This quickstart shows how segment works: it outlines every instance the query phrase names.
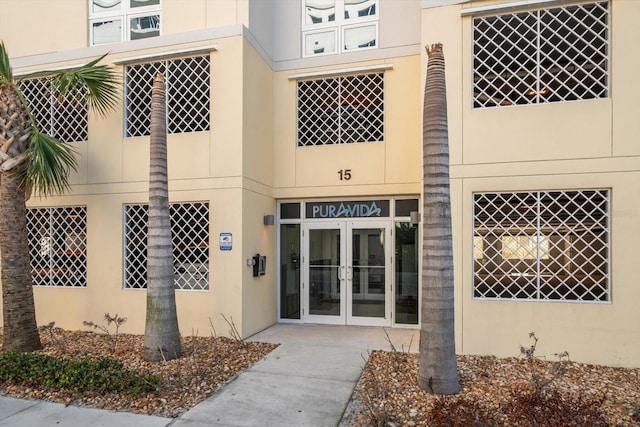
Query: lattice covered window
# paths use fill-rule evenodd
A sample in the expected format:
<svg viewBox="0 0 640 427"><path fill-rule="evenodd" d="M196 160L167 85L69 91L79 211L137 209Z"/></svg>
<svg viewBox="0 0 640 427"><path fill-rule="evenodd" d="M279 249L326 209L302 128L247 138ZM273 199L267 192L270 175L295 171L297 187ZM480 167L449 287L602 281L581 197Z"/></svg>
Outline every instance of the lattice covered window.
<svg viewBox="0 0 640 427"><path fill-rule="evenodd" d="M87 283L86 278L86 246L87 214L86 207L80 206L71 207L31 208L27 210L27 229L30 257L30 262L33 285L40 286L86 287Z"/></svg>
<svg viewBox="0 0 640 427"><path fill-rule="evenodd" d="M314 80L304 80L298 81L297 119L298 125L298 146L306 146L383 141L384 133L384 73L373 73L372 74L352 75Z"/></svg>
<svg viewBox="0 0 640 427"><path fill-rule="evenodd" d="M488 299L556 300L605 302L610 300L609 269L609 190L568 190L554 191L503 193L479 193L473 195L474 201L474 297Z"/></svg>
<svg viewBox="0 0 640 427"><path fill-rule="evenodd" d="M609 5L607 1L581 4L495 16L478 17L473 19L473 90L474 108L541 103L603 98L608 97L609 73Z"/></svg>
<svg viewBox="0 0 640 427"><path fill-rule="evenodd" d="M167 133L178 133L204 131L210 130L210 55L206 55L155 62L134 64L126 67L126 137L150 135L150 127L151 91L154 77L159 73L164 74L167 88Z"/></svg>
<svg viewBox="0 0 640 427"><path fill-rule="evenodd" d="M174 259L174 277L176 289L189 290L209 290L209 204L204 202L191 202L189 203L172 203L170 207L171 229ZM125 232L124 266L125 272L125 288L143 289L147 287L147 261L148 205L125 205L124 210Z"/></svg>
<svg viewBox="0 0 640 427"><path fill-rule="evenodd" d="M20 81L19 85L38 127L45 133L66 142L88 141L88 106L84 97L80 98L69 95L61 99L55 91L52 82L52 78L46 78L27 79Z"/></svg>

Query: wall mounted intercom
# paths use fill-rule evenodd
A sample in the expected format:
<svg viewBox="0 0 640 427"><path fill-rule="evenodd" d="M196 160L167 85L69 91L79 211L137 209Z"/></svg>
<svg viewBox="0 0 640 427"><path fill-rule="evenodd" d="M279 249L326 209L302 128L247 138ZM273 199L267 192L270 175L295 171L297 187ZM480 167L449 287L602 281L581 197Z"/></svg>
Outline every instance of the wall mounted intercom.
<svg viewBox="0 0 640 427"><path fill-rule="evenodd" d="M256 254L253 258L253 277L264 276L266 273L266 256L260 255L261 254Z"/></svg>

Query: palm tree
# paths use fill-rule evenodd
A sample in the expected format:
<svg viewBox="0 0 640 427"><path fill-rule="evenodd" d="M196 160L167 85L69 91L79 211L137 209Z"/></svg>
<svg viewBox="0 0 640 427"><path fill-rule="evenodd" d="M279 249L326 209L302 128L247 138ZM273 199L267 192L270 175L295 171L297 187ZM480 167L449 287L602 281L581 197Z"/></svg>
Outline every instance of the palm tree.
<svg viewBox="0 0 640 427"><path fill-rule="evenodd" d="M4 328L3 345L5 351L32 351L41 348L36 322L26 225L26 204L32 189L43 197L70 190L68 176L71 169L76 170L77 164L74 150L68 145L56 138L41 132L12 73L7 52L4 43L0 41L0 255ZM118 99L117 88L119 84L114 72L105 65L96 65L104 56L75 69L56 73L37 73L52 76L53 89L59 100L69 96L79 102L87 102L90 108L102 115L114 107Z"/></svg>
<svg viewBox="0 0 640 427"><path fill-rule="evenodd" d="M181 346L176 309L173 270L173 259L170 220L170 210L168 196L166 118L166 105L165 82L163 75L159 73L154 79L152 91L150 134L150 168L147 255L147 301L144 346L144 359L151 361L156 361L173 359L181 357Z"/></svg>
<svg viewBox="0 0 640 427"><path fill-rule="evenodd" d="M419 385L422 389L435 394L455 394L459 392L455 347L453 262L450 197L448 132L444 57L441 44L436 44L426 48L428 57L427 73L424 92L423 127L423 238L422 296L420 344Z"/></svg>

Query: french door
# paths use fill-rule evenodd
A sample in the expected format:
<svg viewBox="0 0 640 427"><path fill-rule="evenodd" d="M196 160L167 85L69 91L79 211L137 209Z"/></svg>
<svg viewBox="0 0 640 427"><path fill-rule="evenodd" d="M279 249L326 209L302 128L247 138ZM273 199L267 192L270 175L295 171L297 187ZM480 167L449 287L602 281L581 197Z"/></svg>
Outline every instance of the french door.
<svg viewBox="0 0 640 427"><path fill-rule="evenodd" d="M309 222L304 225L303 284L303 321L313 323L386 326L391 326L391 256L390 252L391 236L389 221L352 220L344 221Z"/></svg>

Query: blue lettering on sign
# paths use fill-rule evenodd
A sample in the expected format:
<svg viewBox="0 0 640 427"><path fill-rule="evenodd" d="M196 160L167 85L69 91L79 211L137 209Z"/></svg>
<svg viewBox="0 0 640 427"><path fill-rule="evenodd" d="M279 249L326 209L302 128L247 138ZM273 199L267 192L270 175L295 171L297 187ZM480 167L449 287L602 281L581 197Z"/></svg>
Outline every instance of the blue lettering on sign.
<svg viewBox="0 0 640 427"><path fill-rule="evenodd" d="M312 214L313 218L330 218L353 217L372 217L381 215L381 210L374 201L370 203L341 203L338 205L314 205L312 208Z"/></svg>

